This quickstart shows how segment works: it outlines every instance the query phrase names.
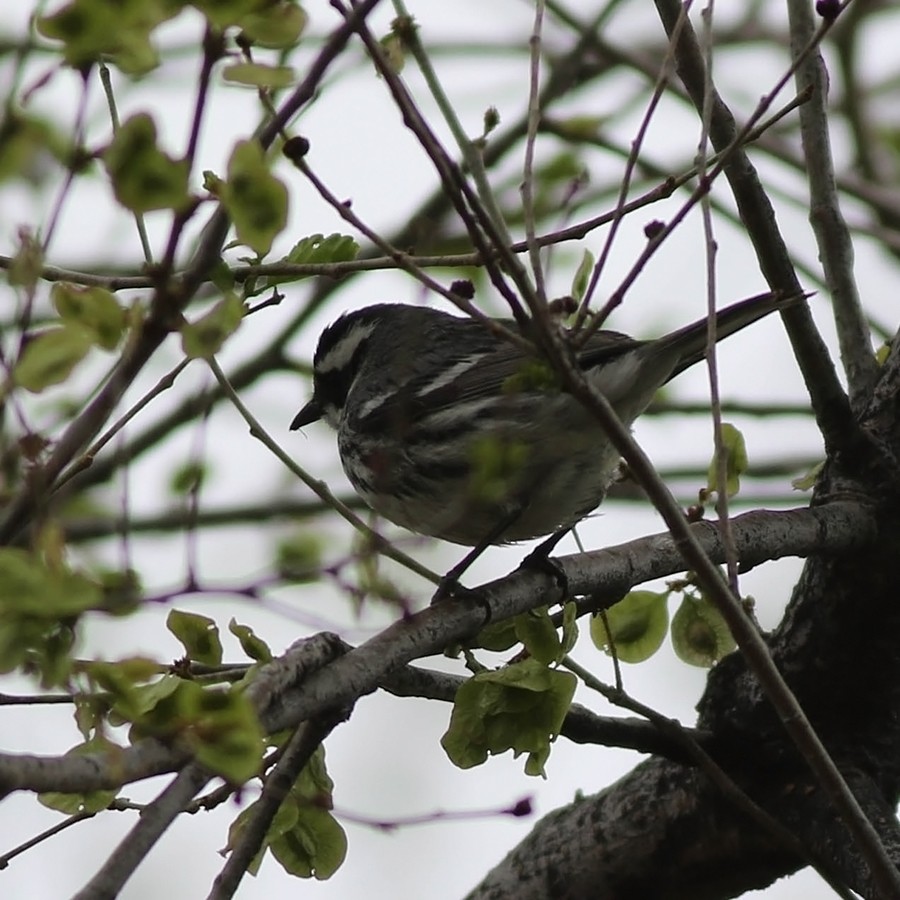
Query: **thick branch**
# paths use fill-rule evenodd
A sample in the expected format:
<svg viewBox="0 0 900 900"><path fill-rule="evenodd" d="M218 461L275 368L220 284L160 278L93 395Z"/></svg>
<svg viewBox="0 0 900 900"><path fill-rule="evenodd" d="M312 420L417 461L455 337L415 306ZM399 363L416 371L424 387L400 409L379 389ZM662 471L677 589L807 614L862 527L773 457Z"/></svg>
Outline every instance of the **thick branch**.
<svg viewBox="0 0 900 900"><path fill-rule="evenodd" d="M386 676L413 660L442 652L446 646L470 640L485 624L485 607L479 601L447 601L400 621L304 680L295 674L281 678L275 686L267 688L271 702L263 720L269 733L290 727L330 709L346 705L375 690ZM768 559L825 552L837 557L865 545L873 536L873 522L866 508L851 502L839 502L826 506L782 512L753 512L734 518L733 527L741 564L748 568ZM0 795L16 790L79 792L114 787L181 766L187 758L183 752L169 751L154 741L143 741L112 756L41 757L0 753ZM558 558L573 593L594 596L594 605L610 606L637 583L683 571L684 563L672 538L666 532L600 551ZM560 589L551 574L522 569L482 587L481 593L496 622L558 599ZM715 524L704 522L691 526L701 545L713 561L724 562L724 545ZM262 688L254 682L254 693Z"/></svg>

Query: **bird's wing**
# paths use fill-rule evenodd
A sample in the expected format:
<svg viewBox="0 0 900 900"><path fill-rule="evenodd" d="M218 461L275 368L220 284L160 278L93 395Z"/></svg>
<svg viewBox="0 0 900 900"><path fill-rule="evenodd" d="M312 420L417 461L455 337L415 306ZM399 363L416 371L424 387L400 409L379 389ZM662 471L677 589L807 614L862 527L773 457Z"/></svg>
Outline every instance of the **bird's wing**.
<svg viewBox="0 0 900 900"><path fill-rule="evenodd" d="M423 417L452 411L487 398L498 396L535 396L561 390L559 380L538 355L531 356L519 347L491 334L479 322L466 322L467 332L448 336L448 341L434 356L441 361L440 370L430 365L378 401L373 400L361 413L355 424L355 428L374 431L404 429ZM618 331L597 331L577 355L579 367L586 370L607 362L642 344Z"/></svg>

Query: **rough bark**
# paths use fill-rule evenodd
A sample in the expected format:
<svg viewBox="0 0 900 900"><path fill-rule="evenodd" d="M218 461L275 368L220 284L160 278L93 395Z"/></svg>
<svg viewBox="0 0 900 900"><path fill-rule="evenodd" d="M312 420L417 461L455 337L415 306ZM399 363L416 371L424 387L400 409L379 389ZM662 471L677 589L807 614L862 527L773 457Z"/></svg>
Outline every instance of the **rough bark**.
<svg viewBox="0 0 900 900"><path fill-rule="evenodd" d="M864 551L812 556L805 565L781 624L768 638L774 658L879 834L890 858L900 863L900 834L894 812L900 795L900 576L900 522L896 460L900 443L900 357L897 339L867 408L859 417L864 442L877 451L830 459L812 502L821 503L850 491L874 508L878 531ZM551 813L469 895L470 900L617 898L727 898L764 886L806 864L730 805L698 769L654 755L607 789ZM866 866L819 786L814 782L739 654L732 654L712 670L699 709L698 727L712 734L712 756L755 801L788 827L839 881L866 897L877 897Z"/></svg>

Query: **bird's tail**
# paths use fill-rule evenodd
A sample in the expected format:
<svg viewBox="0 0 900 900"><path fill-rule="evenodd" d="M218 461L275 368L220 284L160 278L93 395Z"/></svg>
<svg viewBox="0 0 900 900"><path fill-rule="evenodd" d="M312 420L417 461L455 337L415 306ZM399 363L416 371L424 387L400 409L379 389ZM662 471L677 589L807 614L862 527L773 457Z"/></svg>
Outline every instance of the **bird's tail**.
<svg viewBox="0 0 900 900"><path fill-rule="evenodd" d="M756 321L773 312L782 310L807 298L808 294L785 295L779 292L768 292L731 305L717 312L715 335L716 342L733 334ZM673 378L689 367L699 362L704 358L708 342L708 316L665 336L665 343L671 348L679 348L679 361L669 377Z"/></svg>

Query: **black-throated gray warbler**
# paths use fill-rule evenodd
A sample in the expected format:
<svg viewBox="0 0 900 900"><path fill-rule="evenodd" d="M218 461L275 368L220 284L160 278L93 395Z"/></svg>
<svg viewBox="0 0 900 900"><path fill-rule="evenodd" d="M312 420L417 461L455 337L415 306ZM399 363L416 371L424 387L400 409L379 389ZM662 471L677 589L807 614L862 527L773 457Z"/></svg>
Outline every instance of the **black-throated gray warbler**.
<svg viewBox="0 0 900 900"><path fill-rule="evenodd" d="M293 431L323 417L337 431L340 459L351 484L373 510L409 530L469 546L511 542L546 535L574 525L600 503L618 467L619 456L592 415L574 398L560 389L524 350L499 337L478 321L423 307L381 303L350 312L323 330L314 354L314 395L290 424ZM704 357L707 340L706 318L657 339L643 342L614 331L597 330L577 352L576 361L594 387L604 394L624 424L629 427L664 383ZM792 301L768 293L718 311L715 337L722 339ZM505 326L516 331L514 322L503 320Z"/></svg>

